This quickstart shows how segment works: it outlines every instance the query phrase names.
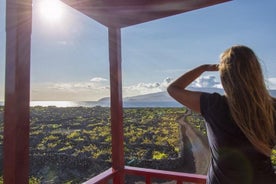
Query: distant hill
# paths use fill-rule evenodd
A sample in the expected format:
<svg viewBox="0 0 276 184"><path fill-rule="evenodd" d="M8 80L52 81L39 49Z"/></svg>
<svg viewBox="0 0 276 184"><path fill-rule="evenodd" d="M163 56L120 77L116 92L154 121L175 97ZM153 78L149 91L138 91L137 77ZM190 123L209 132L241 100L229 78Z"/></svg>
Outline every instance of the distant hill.
<svg viewBox="0 0 276 184"><path fill-rule="evenodd" d="M153 102L160 101L164 102L173 101L173 98L169 96L170 95L166 92L156 92L158 93L154 93L142 95L129 97L124 98L124 101L139 102L137 101L142 102L147 102L151 101Z"/></svg>
<svg viewBox="0 0 276 184"><path fill-rule="evenodd" d="M155 102L166 102L175 101L165 90L164 92L160 92L148 94L124 98L124 101L129 102L127 101L132 101L132 102L136 101L143 102L150 102L148 101ZM191 90L196 91L211 92L209 93L216 92L222 94L225 92L221 89L217 88L188 88Z"/></svg>
<svg viewBox="0 0 276 184"><path fill-rule="evenodd" d="M276 98L276 90L269 90L270 94L274 97Z"/></svg>
<svg viewBox="0 0 276 184"><path fill-rule="evenodd" d="M176 101L165 91L161 92L153 93L142 95L134 96L130 97L126 97L123 99L125 103L126 102L167 102ZM190 87L189 90L206 92L211 93L215 92L220 94L224 94L224 90L220 88L198 88ZM109 102L110 98L108 97L106 97L101 99L97 102ZM275 97L276 97L276 90L269 90L271 95Z"/></svg>

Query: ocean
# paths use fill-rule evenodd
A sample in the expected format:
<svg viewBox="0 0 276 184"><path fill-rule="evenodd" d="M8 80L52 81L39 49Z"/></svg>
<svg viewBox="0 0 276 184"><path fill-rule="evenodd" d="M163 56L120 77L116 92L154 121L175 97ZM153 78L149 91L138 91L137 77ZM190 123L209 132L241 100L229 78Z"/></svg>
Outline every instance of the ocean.
<svg viewBox="0 0 276 184"><path fill-rule="evenodd" d="M127 97L123 102L123 107L127 108L150 107L182 107L184 106L174 100L166 93L168 92L160 92L158 93L149 94L145 95L142 95L134 97ZM48 107L46 106L67 107L96 107L94 106L110 107L110 101L107 97L106 99L102 99L98 101L31 101L30 104L31 107L39 106ZM222 89L216 88L201 88L202 91L211 93L212 92L219 92L217 93L223 94L224 93ZM270 94L275 97L276 97L276 90L269 90ZM0 102L0 106L4 106L4 102ZM196 91L195 89L192 90Z"/></svg>
<svg viewBox="0 0 276 184"><path fill-rule="evenodd" d="M66 107L92 107L99 106L106 107L110 107L110 103L105 101L31 101L30 104L31 107L40 106L47 107L47 106ZM164 102L160 101L161 102L156 101L152 102L141 102L137 101L133 102L131 101L127 101L123 103L123 107L128 108L133 108L152 107L182 107L184 106L175 101L168 101ZM0 102L0 106L4 106L4 102Z"/></svg>

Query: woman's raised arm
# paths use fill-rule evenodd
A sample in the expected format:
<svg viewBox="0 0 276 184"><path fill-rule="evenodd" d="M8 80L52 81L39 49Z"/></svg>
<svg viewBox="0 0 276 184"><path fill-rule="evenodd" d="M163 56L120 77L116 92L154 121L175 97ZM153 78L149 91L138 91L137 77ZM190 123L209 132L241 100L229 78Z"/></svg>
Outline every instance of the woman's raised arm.
<svg viewBox="0 0 276 184"><path fill-rule="evenodd" d="M208 71L218 71L218 65L210 64L204 64L206 65L201 65L189 71L181 76L173 82L171 83L167 89L168 93L176 100L180 103L187 107L196 112L200 112L200 98L201 92L191 91L186 89L186 87L190 84L202 74L203 72Z"/></svg>

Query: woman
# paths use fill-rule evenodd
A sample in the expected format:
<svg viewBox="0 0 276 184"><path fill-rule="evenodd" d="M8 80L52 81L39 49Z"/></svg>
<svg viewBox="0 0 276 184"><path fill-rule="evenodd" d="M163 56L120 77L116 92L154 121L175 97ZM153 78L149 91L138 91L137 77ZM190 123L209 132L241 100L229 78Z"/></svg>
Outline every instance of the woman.
<svg viewBox="0 0 276 184"><path fill-rule="evenodd" d="M275 117L276 101L268 92L265 85L260 64L255 54L250 48L243 46L233 46L225 51L221 56L219 65L202 65L184 74L171 84L168 88L169 94L180 103L196 112L199 112L205 118L208 138L211 152L211 157L210 166L207 177L207 184L276 184L276 179L270 158L272 148L275 143L275 128L276 121ZM205 71L219 71L222 85L226 95L221 95L217 93L208 94L210 93L190 91L185 88Z"/></svg>

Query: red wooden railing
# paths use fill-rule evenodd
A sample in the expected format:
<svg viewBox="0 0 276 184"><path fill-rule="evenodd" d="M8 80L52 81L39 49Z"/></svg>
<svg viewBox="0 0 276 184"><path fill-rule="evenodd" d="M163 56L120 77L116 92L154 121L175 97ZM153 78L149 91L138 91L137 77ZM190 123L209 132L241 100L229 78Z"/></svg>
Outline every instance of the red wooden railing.
<svg viewBox="0 0 276 184"><path fill-rule="evenodd" d="M104 184L108 182L110 180L114 178L114 176L117 172L117 171L111 168L103 172L89 180L84 183L85 184Z"/></svg>
<svg viewBox="0 0 276 184"><path fill-rule="evenodd" d="M145 178L145 183L147 184L151 184L152 179L163 179L168 180L175 181L178 183L176 184L181 184L184 182L190 182L198 184L205 184L206 182L206 176L204 175L197 174L193 174L177 172L161 170L151 169L142 168L126 166L125 167L123 172L127 175L131 175L142 176ZM85 182L85 184L104 184L108 183L108 181L112 180L115 175L118 171L116 171L111 168L104 172Z"/></svg>
<svg viewBox="0 0 276 184"><path fill-rule="evenodd" d="M6 0L6 66L5 89L4 135L4 183L13 184L28 184L29 162L29 111L30 89L30 73L31 39L32 17L32 0ZM86 184L107 183L110 179L115 184L124 184L124 175L133 175L144 176L147 184L154 178L175 180L179 183L183 182L206 183L206 176L202 175L182 173L124 166L123 137L122 88L121 49L121 24L114 26L113 22L109 20L110 16L107 16L108 21L112 26L108 26L109 44L110 77L111 115L112 153L112 168L87 181ZM187 11L186 7L190 7L190 10L206 7L215 4L223 2L228 0L204 0L195 2L190 0L187 5L191 4L194 6L187 6L183 7L183 12ZM168 4L167 8L163 9L158 13L154 8L152 14L160 18L168 16L180 12L171 9L172 6ZM148 21L153 19L149 16L146 20L142 13L134 8L134 15L137 17L131 23L127 17L126 21L130 25ZM116 10L118 14L118 23L121 22L120 12L125 13L131 11L121 11L118 5L111 11L107 11L103 8L108 15ZM115 1L105 1L105 6L111 9ZM171 5L175 5L177 2L185 2L181 0L173 0ZM159 7L158 1L147 1L151 2ZM146 15L150 15L150 8L146 10ZM125 4L129 5L129 1L125 0ZM124 0L116 1L123 4ZM90 10L86 6L83 10ZM135 7L135 1L131 1ZM73 2L78 2L73 0L67 0ZM100 17L95 12L96 17ZM147 3L149 7L153 6ZM138 6L144 8L146 6ZM171 10L172 12L167 14ZM123 13L123 17L126 17ZM102 16L107 17L103 14Z"/></svg>

